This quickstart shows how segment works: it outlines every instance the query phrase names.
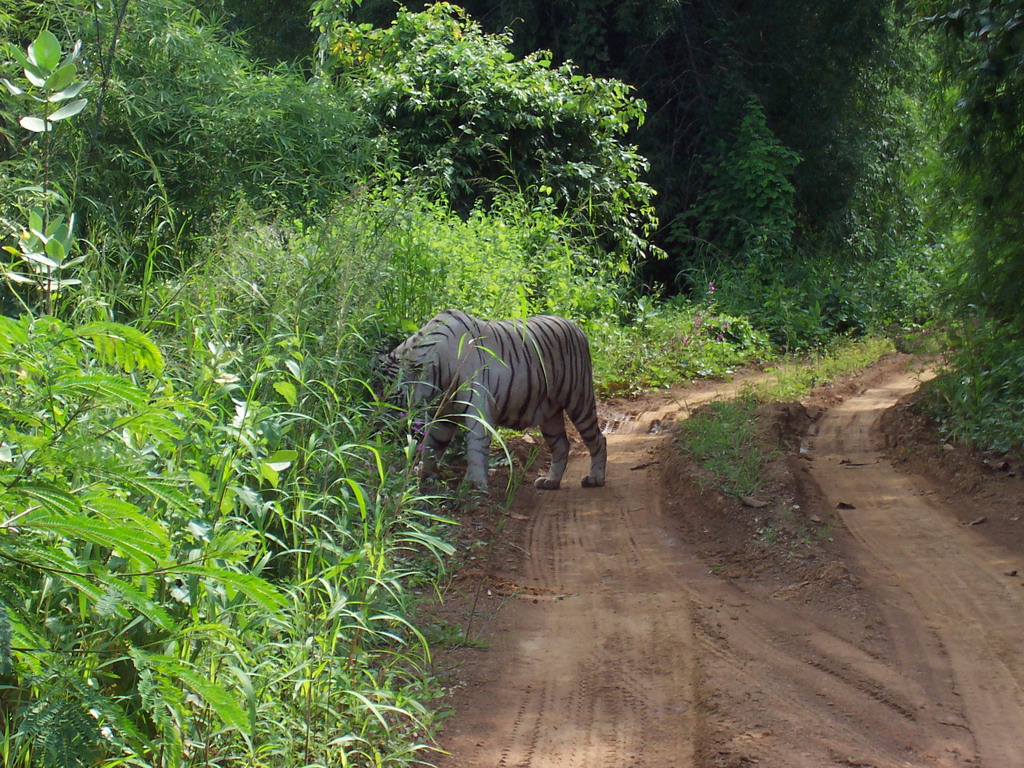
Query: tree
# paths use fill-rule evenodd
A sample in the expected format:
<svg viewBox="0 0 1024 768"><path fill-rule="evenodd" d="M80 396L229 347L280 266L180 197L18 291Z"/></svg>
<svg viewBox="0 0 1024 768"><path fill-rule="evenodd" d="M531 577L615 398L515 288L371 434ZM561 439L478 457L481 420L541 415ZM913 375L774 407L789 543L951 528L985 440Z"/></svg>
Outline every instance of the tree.
<svg viewBox="0 0 1024 768"><path fill-rule="evenodd" d="M999 322L1024 323L1024 311L1020 298L1024 283L1024 243L1020 213L1024 203L1024 58L1024 4L1019 0L989 0L969 5L946 3L943 9L925 18L941 31L939 67L947 90L939 91L948 126L944 141L953 173L946 177L970 211L960 219L968 226L968 249L958 285L964 301L983 310ZM933 5L920 5L922 11L935 9Z"/></svg>
<svg viewBox="0 0 1024 768"><path fill-rule="evenodd" d="M418 13L400 9L387 29L353 22L327 12L335 3L322 3L317 20L325 32L325 66L338 81L354 83L361 107L375 118L381 134L391 140L413 177L438 186L457 209L465 212L508 191L519 192L539 205L552 204L559 212L568 214L582 234L595 236L619 257L622 268L648 251L646 239L655 226L651 187L641 179L648 162L625 140L629 130L643 122L645 106L622 81L582 75L572 64L553 65L548 51L534 52L518 58L512 53L512 33L488 34L459 7L439 2Z"/></svg>
<svg viewBox="0 0 1024 768"><path fill-rule="evenodd" d="M736 182L734 169L722 164L723 144L738 145L726 153L756 153L744 109L763 114L762 138L783 154L800 160L774 164L775 185L792 187L792 215L787 239L794 248L826 259L842 251L846 260L877 256L880 248L903 249L920 222L904 200L906 167L915 163L914 141L904 141L912 124L899 97L902 76L915 73L906 60L900 31L905 22L891 0L852 3L835 0L697 0L693 2L609 0L553 0L544 4L523 0L468 0L463 4L491 30L511 25L516 32L516 52L539 48L552 48L555 61L571 60L584 71L629 82L650 106L647 121L632 134L652 168L645 178L658 191L657 206L661 227L654 239L669 250L672 259L649 267L648 275L669 283L692 267L705 264L710 251L721 266L742 266L744 256L737 247L759 220L732 218L733 208L716 217L708 201ZM680 242L678 234L685 231L721 234L710 244L700 238ZM749 174L754 186L743 192L757 195L764 178ZM878 198L869 215L862 201ZM863 242L879 244L876 251L860 247Z"/></svg>

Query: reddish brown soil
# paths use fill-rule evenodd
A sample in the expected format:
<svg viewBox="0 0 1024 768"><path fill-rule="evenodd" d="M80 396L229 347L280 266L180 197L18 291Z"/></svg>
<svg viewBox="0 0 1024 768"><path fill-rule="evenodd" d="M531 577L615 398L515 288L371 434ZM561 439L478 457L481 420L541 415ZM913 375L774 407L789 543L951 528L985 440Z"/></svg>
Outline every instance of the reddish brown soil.
<svg viewBox="0 0 1024 768"><path fill-rule="evenodd" d="M450 715L431 760L443 768L622 768L891 766L1016 768L1024 763L1024 484L1017 464L943 448L928 423L896 403L918 386L909 358L897 355L838 385L821 389L801 403L769 405L758 415L762 436L782 450L770 466L770 484L745 505L701 483L701 470L678 449L673 424L709 398L734 394L740 383L712 384L603 404L610 440L609 484L601 490L576 486L586 467L585 451L575 452L562 491L541 492L524 482L507 515L492 506L467 514L459 533L463 564L437 613L439 620L466 632L471 643L439 653L437 661L450 683ZM519 442L515 452L521 460L532 446Z"/></svg>

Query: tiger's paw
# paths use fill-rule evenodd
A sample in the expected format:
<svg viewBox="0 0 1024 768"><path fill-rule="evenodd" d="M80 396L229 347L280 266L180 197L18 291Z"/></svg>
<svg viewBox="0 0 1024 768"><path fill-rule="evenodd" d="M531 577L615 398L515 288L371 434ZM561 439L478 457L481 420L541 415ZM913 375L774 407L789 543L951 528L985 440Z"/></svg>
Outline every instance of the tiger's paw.
<svg viewBox="0 0 1024 768"><path fill-rule="evenodd" d="M542 476L537 478L535 481L535 487L542 490L558 490L560 486L560 480L550 480L546 477Z"/></svg>
<svg viewBox="0 0 1024 768"><path fill-rule="evenodd" d="M581 482L582 487L603 487L605 483L604 477L596 478L588 475L583 478Z"/></svg>

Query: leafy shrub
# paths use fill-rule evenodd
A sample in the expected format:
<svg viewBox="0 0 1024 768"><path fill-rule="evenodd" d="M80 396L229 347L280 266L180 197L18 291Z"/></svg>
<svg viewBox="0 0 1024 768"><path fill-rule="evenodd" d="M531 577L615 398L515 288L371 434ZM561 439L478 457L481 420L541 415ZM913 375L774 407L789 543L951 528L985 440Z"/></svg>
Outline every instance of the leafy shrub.
<svg viewBox="0 0 1024 768"><path fill-rule="evenodd" d="M97 753L141 748L147 733L176 741L211 717L231 728L246 728L246 716L224 686L219 664L203 669L199 644L187 652L176 647L191 625L206 623L211 640L233 623L224 613L205 611L231 603L235 619L257 625L272 619L284 603L283 595L248 570L252 539L232 526L200 526L195 504L183 490L183 472L171 462L184 435L183 416L193 407L167 387L161 354L149 339L134 329L109 323L94 323L72 328L53 318L0 318L0 388L4 429L0 443L0 504L6 517L0 525L2 610L10 621L9 675L0 695L21 723L9 753L19 761L33 754L42 766L88 765ZM183 700L189 691L196 705L178 708L173 727L165 712L169 697Z"/></svg>
<svg viewBox="0 0 1024 768"><path fill-rule="evenodd" d="M188 266L194 243L190 233L215 229L217 214L243 199L259 210L267 206L297 216L324 209L351 189L351 179L388 153L369 138L365 120L341 90L307 78L298 70L282 66L270 69L251 63L242 49L183 0L98 6L79 0L54 4L28 3L33 14L54 16L51 25L66 28L70 38L83 40L82 76L90 81L89 105L74 129L58 136L51 146L53 175L75 180L65 194L83 226L82 231L96 247L111 281L127 275L138 282L152 265L178 271ZM13 204L34 172L29 157L19 152L2 161L0 203Z"/></svg>
<svg viewBox="0 0 1024 768"><path fill-rule="evenodd" d="M953 350L949 356L947 368L924 387L929 396L927 400L928 408L940 423L942 431L951 439L963 441L976 448L1005 452L1024 450L1024 356L1020 344L1020 330L1018 326L989 320L966 323L952 332Z"/></svg>
<svg viewBox="0 0 1024 768"><path fill-rule="evenodd" d="M77 766L127 759L137 765L284 765L359 761L381 765L405 762L417 752L430 715L421 702L433 693L420 668L430 650L407 616L412 612L404 587L407 563L428 553L438 558L452 550L434 532L443 522L410 489L411 451L385 447L373 427L378 415L363 404L367 387L347 367L355 356L349 302L366 273L330 273L334 281L319 282L315 259L252 265L276 268L268 282L271 305L251 280L240 290L229 259L158 290L158 305L142 319L163 333L170 364L150 337L138 329L105 321L71 325L53 317L0 317L0 506L0 698L5 720L4 765ZM73 240L70 227L33 210L19 249L7 249L23 261L47 266L40 286L49 292ZM25 69L61 64L56 37L43 34ZM271 228L256 229L248 244L281 245ZM338 312L333 334L322 334L330 312ZM153 285L142 285L139 306L147 306ZM47 122L24 122L50 138ZM232 285L232 307L219 303ZM91 311L107 307L101 294Z"/></svg>
<svg viewBox="0 0 1024 768"><path fill-rule="evenodd" d="M719 303L725 311L749 318L751 323L768 334L773 344L792 352L825 346L836 336L861 336L873 332L897 332L904 329L919 328L936 317L935 303L941 284L941 262L930 250L922 248L917 254L897 254L876 260L852 261L794 254L783 264L755 260L738 269L722 268L712 275L718 288Z"/></svg>
<svg viewBox="0 0 1024 768"><path fill-rule="evenodd" d="M72 327L54 318L0 319L0 502L6 514L0 525L0 664L7 672L0 685L7 725L6 765L79 766L127 753L137 765L186 765L198 758L223 766L284 765L354 761L385 765L407 762L418 750L431 716L424 704L434 693L422 671L429 649L412 623L407 577L431 570L422 560L451 553L437 529L446 523L410 490L411 446L389 445L377 430L379 414L363 404L368 385L354 381L353 350L362 348L352 325L358 306L338 320L335 334L320 334L320 302L248 309L242 324L223 307L190 302L205 294L177 288L179 328L159 325L167 355L136 329L105 322ZM195 275L206 282L218 272Z"/></svg>
<svg viewBox="0 0 1024 768"><path fill-rule="evenodd" d="M699 203L690 210L678 214L670 225L671 237L677 243L695 245L698 254L710 248L725 256L725 260L742 264L752 260L774 262L789 255L795 227L795 190L789 178L799 162L799 157L779 141L769 129L763 107L754 98L743 101L731 95L719 100L715 121L722 129L707 152L704 170L708 178L707 189ZM704 257L710 261L722 260L718 254L708 254Z"/></svg>
<svg viewBox="0 0 1024 768"><path fill-rule="evenodd" d="M748 320L722 313L713 300L714 288L711 284L708 300L701 305L691 305L678 300L661 306L642 300L637 306L634 315L619 322L595 319L586 326L594 348L595 374L599 391L606 394L631 393L702 377L726 375L744 364L770 356L770 349L766 337L754 329Z"/></svg>
<svg viewBox="0 0 1024 768"><path fill-rule="evenodd" d="M1024 139L1019 128L1024 118L1024 65L1021 58L1024 40L1018 4L989 0L978 3L915 3L913 7L939 30L936 64L943 77L944 89L935 94L940 115L956 114L945 121L944 147L951 162L944 170L945 193L955 202L949 208L967 236L966 252L957 267L956 293L961 302L980 307L998 322L1019 323L1022 316L1020 290L1024 280L1024 259L1020 250L1021 230L1019 213L1023 199L1019 159L1024 149Z"/></svg>
<svg viewBox="0 0 1024 768"><path fill-rule="evenodd" d="M410 332L439 311L451 307L495 319L552 312L583 319L611 315L625 289L620 275L586 244L574 240L563 218L546 209L534 210L515 195L503 196L485 211L477 207L465 216L456 215L445 202L432 201L416 188L395 185L374 190L374 182L366 182L356 196L335 207L331 213L311 223L258 215L244 205L207 244L210 252L202 267L203 280L189 280L186 303L197 302L235 318L287 316L298 326L334 339L342 317L357 317L370 345L381 343L381 333L393 337ZM166 308L172 314L166 322L174 328L184 320L175 308L185 306L177 299ZM253 332L244 321L236 324L232 336L242 342ZM170 284L164 291L179 290Z"/></svg>
<svg viewBox="0 0 1024 768"><path fill-rule="evenodd" d="M371 115L417 177L435 183L457 210L466 213L479 202L490 202L500 192L518 191L534 204L550 199L583 236L599 238L622 269L648 251L646 240L654 225L651 188L641 180L647 162L624 139L631 127L643 122L645 104L632 97L625 83L581 75L569 64L552 67L548 52L537 52L517 60L510 50L512 33L488 34L459 7L441 1L418 13L400 8L392 25L385 29L348 22L333 1L316 3L316 22L326 34L322 43L330 71L340 83L353 82L361 109Z"/></svg>

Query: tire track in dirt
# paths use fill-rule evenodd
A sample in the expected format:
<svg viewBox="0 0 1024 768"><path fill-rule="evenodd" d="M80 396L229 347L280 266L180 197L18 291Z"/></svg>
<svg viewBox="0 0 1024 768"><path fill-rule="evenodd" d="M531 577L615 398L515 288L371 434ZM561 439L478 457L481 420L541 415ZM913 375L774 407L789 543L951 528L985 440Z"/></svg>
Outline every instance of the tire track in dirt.
<svg viewBox="0 0 1024 768"><path fill-rule="evenodd" d="M827 411L805 443L813 462L812 476L832 505L844 505L840 511L844 524L866 549L865 559L875 564L875 574L902 619L892 618L895 627L925 627L940 641L952 669L953 685L960 698L967 726L974 736L982 767L989 768L1020 768L1024 763L1024 591L1008 574L1021 567L1021 556L985 541L970 528L957 524L953 513L924 490L920 481L896 472L880 451L878 423L883 411L919 385L915 375L903 375ZM913 652L920 651L921 637L911 639Z"/></svg>
<svg viewBox="0 0 1024 768"><path fill-rule="evenodd" d="M445 732L441 747L449 753L436 763L449 768L611 768L688 768L694 764L701 733L698 700L698 650L688 584L695 559L665 525L660 495L650 490L658 484L649 468L632 469L651 461L652 450L662 438L648 432L653 419L665 418L685 407L669 399L660 409L623 421L617 434L609 434L609 484L600 490L574 486L582 464L574 455L562 490L552 493L523 487L517 502L519 515L528 518L523 536L527 555L509 581L518 587L518 599L509 599L490 626L490 648L474 674L483 680L487 698L458 706L455 721ZM716 388L701 395L699 400L719 396ZM722 387L731 393L737 384Z"/></svg>

